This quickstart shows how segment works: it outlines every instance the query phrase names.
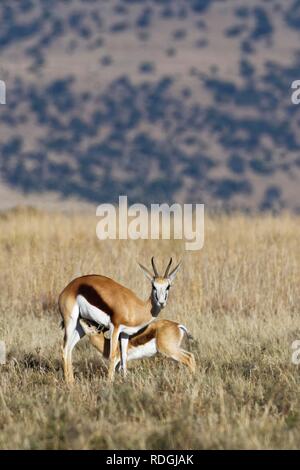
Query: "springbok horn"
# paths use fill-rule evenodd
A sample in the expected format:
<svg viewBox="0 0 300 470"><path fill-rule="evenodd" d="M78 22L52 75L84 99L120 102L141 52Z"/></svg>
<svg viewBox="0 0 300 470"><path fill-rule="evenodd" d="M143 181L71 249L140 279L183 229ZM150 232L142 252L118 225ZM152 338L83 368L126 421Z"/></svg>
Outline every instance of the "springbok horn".
<svg viewBox="0 0 300 470"><path fill-rule="evenodd" d="M154 257L152 257L151 260L152 265L154 273L156 277L159 277L159 275L154 262Z"/></svg>
<svg viewBox="0 0 300 470"><path fill-rule="evenodd" d="M171 257L165 272L164 277L165 278L168 276L169 272L172 262L172 257Z"/></svg>

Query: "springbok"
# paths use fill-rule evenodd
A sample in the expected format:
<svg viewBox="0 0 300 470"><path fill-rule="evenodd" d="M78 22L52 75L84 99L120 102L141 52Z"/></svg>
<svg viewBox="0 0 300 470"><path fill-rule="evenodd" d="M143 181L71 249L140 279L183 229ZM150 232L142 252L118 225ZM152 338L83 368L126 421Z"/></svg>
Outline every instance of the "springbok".
<svg viewBox="0 0 300 470"><path fill-rule="evenodd" d="M153 322L147 326L140 332L129 338L127 360L139 359L147 357L151 357L159 353L169 358L171 358L187 366L194 375L195 371L195 359L192 353L181 348L181 344L185 334L190 339L192 337L185 326L173 321L162 319ZM80 318L79 322L94 347L107 359L109 358L109 339L106 338L104 332L98 329L96 325ZM114 363L116 367L120 364L120 354L119 350Z"/></svg>
<svg viewBox="0 0 300 470"><path fill-rule="evenodd" d="M110 381L114 380L115 364L115 358L118 351L119 338L121 346L121 363L124 376L126 375L127 352L129 336L134 334L154 320L165 306L167 302L170 287L174 280L180 266L181 262L170 272L172 261L171 257L163 277L159 275L152 256L151 260L154 276L149 270L139 263L139 265L146 276L151 282L152 287L150 297L145 302L136 296L132 291L106 276L92 274L79 277L71 281L59 295L59 308L63 319L64 331L63 362L65 379L70 385L74 380L72 361L72 350L85 333L79 321L79 317L89 320L108 329L110 340L110 349L108 375Z"/></svg>

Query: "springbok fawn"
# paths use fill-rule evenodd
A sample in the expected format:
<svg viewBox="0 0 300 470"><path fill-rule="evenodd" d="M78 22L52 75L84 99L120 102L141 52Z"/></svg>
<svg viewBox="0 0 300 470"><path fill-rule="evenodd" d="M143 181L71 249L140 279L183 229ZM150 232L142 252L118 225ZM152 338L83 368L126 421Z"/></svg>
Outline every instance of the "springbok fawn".
<svg viewBox="0 0 300 470"><path fill-rule="evenodd" d="M129 336L135 334L154 320L166 305L170 288L180 267L181 262L170 272L172 261L171 257L163 277L159 275L152 256L152 264L154 275L146 268L138 263L146 276L151 282L151 293L149 299L144 301L137 297L135 293L110 278L100 275L88 275L79 277L71 281L62 292L59 297L59 308L62 316L65 333L64 338L63 356L64 374L66 380L70 385L74 380L72 364L72 350L85 333L79 322L79 318L91 320L109 330L110 346L108 378L113 382L115 369L114 365L120 338L121 350L121 362L124 376L126 375L127 367L127 353Z"/></svg>
<svg viewBox="0 0 300 470"><path fill-rule="evenodd" d="M186 365L193 374L195 373L195 359L192 353L181 348L181 344L185 334L190 339L191 337L185 326L176 322L163 319L152 322L141 331L129 339L127 360L139 359L147 357L151 357L159 353L167 357ZM80 323L85 333L94 347L106 358L109 359L109 339L106 338L103 331L99 331L95 325L88 322L80 318ZM119 349L115 359L116 368L120 363L120 355Z"/></svg>

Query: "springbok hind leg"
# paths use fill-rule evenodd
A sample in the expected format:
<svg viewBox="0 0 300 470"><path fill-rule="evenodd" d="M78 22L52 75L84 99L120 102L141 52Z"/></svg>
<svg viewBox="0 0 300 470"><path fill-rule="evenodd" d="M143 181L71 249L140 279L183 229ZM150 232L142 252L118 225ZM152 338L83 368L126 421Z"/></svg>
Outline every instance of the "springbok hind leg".
<svg viewBox="0 0 300 470"><path fill-rule="evenodd" d="M85 333L78 320L79 313L79 309L75 306L71 315L69 323L65 329L65 333L63 351L63 364L64 376L67 384L72 385L74 382L74 377L72 361L72 351L79 340L83 337Z"/></svg>

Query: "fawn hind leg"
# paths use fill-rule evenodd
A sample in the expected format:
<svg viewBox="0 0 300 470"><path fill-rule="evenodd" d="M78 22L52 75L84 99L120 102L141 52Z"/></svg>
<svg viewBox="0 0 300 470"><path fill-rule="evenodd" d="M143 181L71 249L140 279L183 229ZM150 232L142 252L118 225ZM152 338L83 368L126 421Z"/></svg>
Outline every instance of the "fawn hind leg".
<svg viewBox="0 0 300 470"><path fill-rule="evenodd" d="M125 333L121 333L120 336L121 361L121 365L123 373L123 376L126 377L127 373L127 356L128 346L129 336Z"/></svg>
<svg viewBox="0 0 300 470"><path fill-rule="evenodd" d="M170 356L170 357L179 362L187 366L193 375L194 373L195 375L196 364L194 356L194 354L180 348L179 350L175 351L174 350Z"/></svg>
<svg viewBox="0 0 300 470"><path fill-rule="evenodd" d="M168 357L187 366L192 373L195 373L196 366L194 354L188 351L187 351L180 347L183 337L184 333L181 328L168 326L168 327L157 332L156 338L157 348L159 352ZM166 340L166 334L168 331L168 340Z"/></svg>

